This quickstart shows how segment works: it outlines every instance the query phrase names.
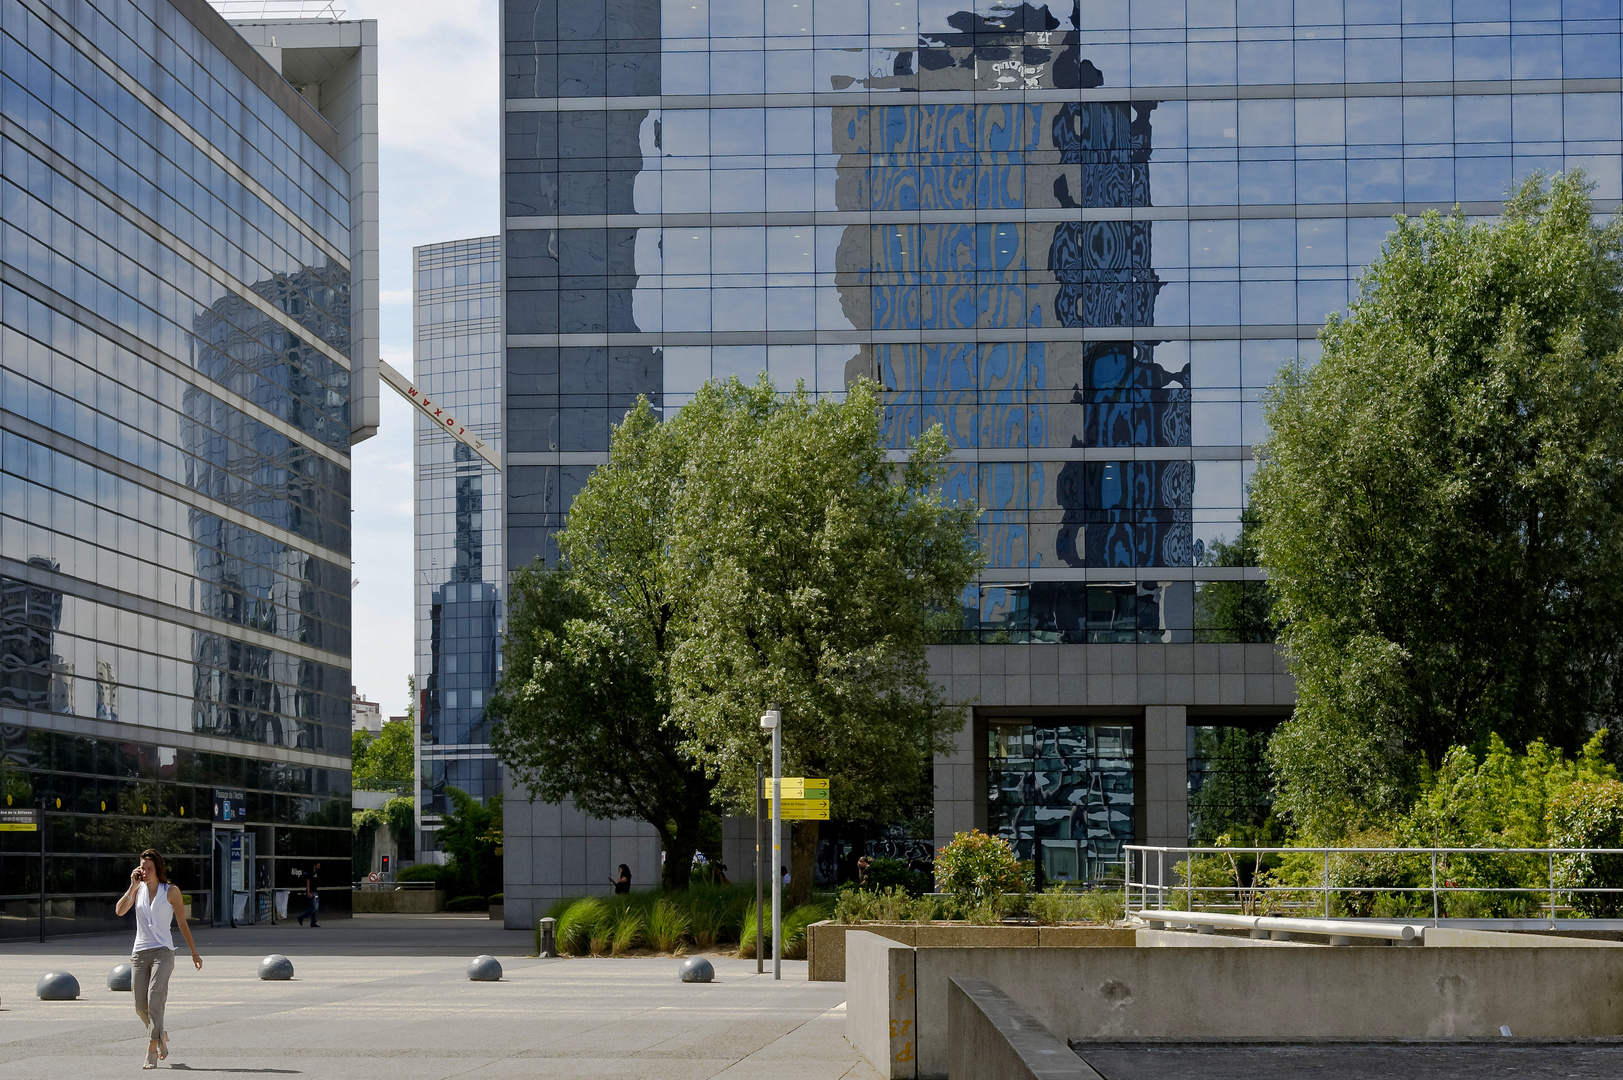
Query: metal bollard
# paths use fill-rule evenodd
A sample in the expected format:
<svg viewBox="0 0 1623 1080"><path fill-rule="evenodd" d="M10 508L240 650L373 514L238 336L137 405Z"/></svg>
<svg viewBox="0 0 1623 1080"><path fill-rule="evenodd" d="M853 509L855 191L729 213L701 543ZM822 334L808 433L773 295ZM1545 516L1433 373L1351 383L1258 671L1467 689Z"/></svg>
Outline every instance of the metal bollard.
<svg viewBox="0 0 1623 1080"><path fill-rule="evenodd" d="M538 957L543 958L554 958L558 955L555 936L556 920L548 916L539 920L538 929L539 940Z"/></svg>

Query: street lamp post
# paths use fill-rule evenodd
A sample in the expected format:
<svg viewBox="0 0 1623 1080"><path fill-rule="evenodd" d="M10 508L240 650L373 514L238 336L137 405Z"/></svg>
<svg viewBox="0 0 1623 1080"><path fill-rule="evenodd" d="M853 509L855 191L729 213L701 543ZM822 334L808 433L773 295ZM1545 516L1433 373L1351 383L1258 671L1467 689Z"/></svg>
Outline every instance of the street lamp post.
<svg viewBox="0 0 1623 1080"><path fill-rule="evenodd" d="M772 929L773 980L781 980L782 924L781 895L782 890L781 859L782 772L781 749L781 712L774 708L768 710L760 719L762 729L772 734L772 799L771 844L772 858L769 870L772 876Z"/></svg>

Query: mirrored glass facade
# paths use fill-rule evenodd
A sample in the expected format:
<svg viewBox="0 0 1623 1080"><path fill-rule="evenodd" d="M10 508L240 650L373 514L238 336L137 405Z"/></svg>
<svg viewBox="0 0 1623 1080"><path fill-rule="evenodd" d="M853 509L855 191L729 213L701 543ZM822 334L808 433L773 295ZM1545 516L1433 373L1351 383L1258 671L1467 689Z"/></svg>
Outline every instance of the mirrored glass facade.
<svg viewBox="0 0 1623 1080"><path fill-rule="evenodd" d="M1050 883L1095 881L1122 861L1121 845L1134 838L1134 731L1132 723L1002 722L990 729L987 754L989 781L989 831L1008 840L1021 859L1041 859L1044 878Z"/></svg>
<svg viewBox="0 0 1623 1080"><path fill-rule="evenodd" d="M501 474L424 416L416 419L416 669L419 727L419 808L422 850L432 853L440 817L450 808L446 788L451 785L481 799L500 795L500 768L490 750L484 709L494 688L499 662L499 632L505 587ZM415 248L415 383L500 454L502 446L503 390L501 347L500 238L494 236Z"/></svg>
<svg viewBox="0 0 1623 1080"><path fill-rule="evenodd" d="M135 855L148 844L164 850L197 918L224 922L270 918L273 889L296 888L311 858L339 868L348 860L350 619L348 175L338 166L333 130L206 5L188 0L7 0L0 4L0 772L7 808L44 806L44 924L50 932L108 929ZM41 919L39 833L0 832L0 938L37 934ZM347 889L328 906L347 912ZM236 810L220 818L223 791Z"/></svg>
<svg viewBox="0 0 1623 1080"><path fill-rule="evenodd" d="M552 554L551 535L633 390L675 409L707 378L759 373L836 396L858 374L883 384L888 435L898 455L923 428L939 423L957 449L949 493L980 505L988 568L964 597L959 644L1170 647L1268 641L1255 627L1228 624L1261 575L1233 558L1256 444L1267 436L1259 395L1282 365L1317 359L1316 333L1329 312L1342 311L1398 214L1460 205L1469 216L1495 215L1509 187L1536 170L1587 169L1603 212L1623 198L1619 0L1101 0L977 3L966 0L624 0L603 5L504 0L504 112L509 482L527 510L508 519L514 564ZM1153 691L1166 707L1255 704L1246 673L1231 670L1235 691ZM1183 791L1182 729L1155 748L1168 783ZM1219 675L1217 651L1208 664L1178 653L1179 676ZM1148 703L1121 689L1093 701L1129 711ZM1003 660L981 694L982 703L1003 703ZM1268 703L1289 708L1273 671Z"/></svg>

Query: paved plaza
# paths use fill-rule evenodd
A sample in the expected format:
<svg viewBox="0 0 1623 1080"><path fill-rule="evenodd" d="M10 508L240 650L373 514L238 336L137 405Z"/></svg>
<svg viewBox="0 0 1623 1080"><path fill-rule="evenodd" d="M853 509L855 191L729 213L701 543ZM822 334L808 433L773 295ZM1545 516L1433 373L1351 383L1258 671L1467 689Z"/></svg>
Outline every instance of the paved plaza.
<svg viewBox="0 0 1623 1080"><path fill-rule="evenodd" d="M786 963L783 982L755 974L755 962L712 956L718 979L709 985L681 984L673 958L529 960L530 936L466 917L361 916L305 931L295 925L204 931L198 935L205 968L195 972L182 950L171 984L170 1022L173 1053L163 1067L191 1073L403 1080L570 1077L819 1080L877 1077L844 1039L844 984L807 982L804 962ZM129 995L105 989L106 974L129 953L124 936L0 946L0 1080L85 1080L137 1074L146 1044ZM73 972L84 990L78 1002L40 1002L33 991L37 977L52 968ZM256 978L257 959L272 950L290 956L297 970L293 982L262 982ZM469 983L465 964L481 951L502 957L505 976L501 983Z"/></svg>

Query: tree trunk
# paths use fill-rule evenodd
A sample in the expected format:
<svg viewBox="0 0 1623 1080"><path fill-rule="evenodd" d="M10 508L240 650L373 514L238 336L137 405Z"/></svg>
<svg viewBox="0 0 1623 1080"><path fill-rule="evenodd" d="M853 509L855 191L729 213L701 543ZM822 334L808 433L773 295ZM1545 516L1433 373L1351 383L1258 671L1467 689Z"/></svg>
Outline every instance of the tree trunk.
<svg viewBox="0 0 1623 1080"><path fill-rule="evenodd" d="M791 881L785 900L786 911L809 902L812 892L820 827L817 820L805 820L796 823L792 835L790 857Z"/></svg>
<svg viewBox="0 0 1623 1080"><path fill-rule="evenodd" d="M691 822L676 822L675 827L664 845L665 857L662 872L662 887L667 891L679 892L688 890L691 882L692 865L699 833L698 820Z"/></svg>

